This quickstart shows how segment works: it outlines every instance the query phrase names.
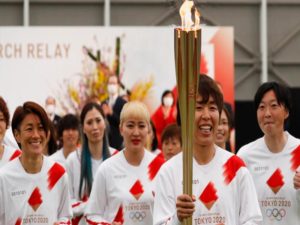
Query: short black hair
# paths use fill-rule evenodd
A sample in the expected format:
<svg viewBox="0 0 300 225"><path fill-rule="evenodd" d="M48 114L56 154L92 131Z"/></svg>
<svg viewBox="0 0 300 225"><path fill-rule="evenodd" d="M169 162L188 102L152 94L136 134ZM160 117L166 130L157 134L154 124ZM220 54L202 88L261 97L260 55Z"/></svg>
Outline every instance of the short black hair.
<svg viewBox="0 0 300 225"><path fill-rule="evenodd" d="M181 129L176 123L172 123L174 124L170 124L164 128L164 129L161 136L161 143L162 143L170 138L177 138L182 146Z"/></svg>
<svg viewBox="0 0 300 225"><path fill-rule="evenodd" d="M291 112L292 110L292 106L291 93L289 89L289 88L284 85L273 81L274 82L266 82L261 85L258 89L256 93L254 98L255 110L257 111L258 108L261 101L264 96L268 91L273 90L276 97L276 99L279 105L283 105L288 112Z"/></svg>
<svg viewBox="0 0 300 225"><path fill-rule="evenodd" d="M63 131L66 130L71 129L78 130L79 134L80 132L80 123L79 119L76 115L72 114L66 114L66 115L62 117L58 124L58 138L61 138L63 134Z"/></svg>
<svg viewBox="0 0 300 225"><path fill-rule="evenodd" d="M222 115L221 114L223 107L223 95L219 88L214 80L207 75L205 74L200 74L200 76L198 84L198 94L202 96L202 100L205 104L206 103L209 101L209 98L211 95L216 104L220 115Z"/></svg>

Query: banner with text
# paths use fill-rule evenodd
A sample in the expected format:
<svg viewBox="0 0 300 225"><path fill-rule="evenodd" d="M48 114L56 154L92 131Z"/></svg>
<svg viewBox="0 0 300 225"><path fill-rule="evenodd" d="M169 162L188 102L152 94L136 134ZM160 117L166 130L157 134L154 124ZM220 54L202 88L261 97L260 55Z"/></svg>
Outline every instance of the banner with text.
<svg viewBox="0 0 300 225"><path fill-rule="evenodd" d="M60 114L77 111L88 98L96 97L100 101L107 96L105 82L110 74L118 73L124 88L132 93L132 98L144 101L153 113L159 105L162 92L167 89L174 89L176 82L174 55L174 27L113 27L109 28L89 27L37 27L29 28L1 27L0 32L0 94L7 102L12 113L17 106L28 100L37 102L43 106L46 97L50 95L56 97ZM233 27L208 27L204 26L202 30L202 56L201 71L213 77L221 83L226 101L233 105L234 97Z"/></svg>

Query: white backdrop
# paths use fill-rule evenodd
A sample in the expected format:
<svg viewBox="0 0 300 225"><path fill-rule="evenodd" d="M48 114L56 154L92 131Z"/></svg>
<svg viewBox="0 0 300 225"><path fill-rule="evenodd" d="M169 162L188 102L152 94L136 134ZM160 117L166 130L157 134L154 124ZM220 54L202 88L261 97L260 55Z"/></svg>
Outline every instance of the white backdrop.
<svg viewBox="0 0 300 225"><path fill-rule="evenodd" d="M28 100L35 101L43 106L45 98L49 95L57 95L60 90L59 85L61 85L65 79L72 79L82 73L86 69L86 57L82 49L84 45L96 52L97 49L101 50L101 59L111 66L115 55L115 43L116 37L121 37L121 70L123 73L122 81L126 87L131 88L136 81L148 79L152 75L154 79L154 86L149 94L151 101L149 108L153 112L160 103L160 96L165 89L173 89L176 84L176 80L174 60L174 46L173 37L174 27L114 27L110 28L88 27L33 27L28 28L2 27L0 30L0 95L7 101L12 115L16 106L17 106ZM202 51L205 55L210 76L214 76L214 46L208 42L218 29L218 27L204 27L202 33ZM93 65L92 61L87 65L92 69Z"/></svg>

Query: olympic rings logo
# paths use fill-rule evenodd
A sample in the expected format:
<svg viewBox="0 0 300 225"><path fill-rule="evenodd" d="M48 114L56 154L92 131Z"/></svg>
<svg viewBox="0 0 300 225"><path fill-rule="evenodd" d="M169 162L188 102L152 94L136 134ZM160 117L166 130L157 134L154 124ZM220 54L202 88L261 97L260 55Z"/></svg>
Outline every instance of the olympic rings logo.
<svg viewBox="0 0 300 225"><path fill-rule="evenodd" d="M131 220L133 220L135 222L139 221L140 223L146 216L146 212L144 211L139 212L141 211L139 211L135 211L137 212L130 212L129 216Z"/></svg>
<svg viewBox="0 0 300 225"><path fill-rule="evenodd" d="M266 214L270 219L274 219L273 218L277 220L277 221L281 221L284 216L285 218L286 213L285 209L282 208L280 209L275 208L271 209L270 208L266 210Z"/></svg>

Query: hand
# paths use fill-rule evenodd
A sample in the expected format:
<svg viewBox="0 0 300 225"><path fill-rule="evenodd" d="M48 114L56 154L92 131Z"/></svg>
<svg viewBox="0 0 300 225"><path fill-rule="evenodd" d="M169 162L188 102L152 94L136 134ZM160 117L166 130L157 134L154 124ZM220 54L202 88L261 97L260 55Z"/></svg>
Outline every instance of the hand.
<svg viewBox="0 0 300 225"><path fill-rule="evenodd" d="M300 189L300 171L296 171L296 172L293 179L294 187L296 190Z"/></svg>
<svg viewBox="0 0 300 225"><path fill-rule="evenodd" d="M52 225L59 225L59 222L56 222Z"/></svg>
<svg viewBox="0 0 300 225"><path fill-rule="evenodd" d="M179 196L178 195L176 203L177 215L178 218L182 223L183 219L184 219L192 216L195 210L195 205L194 203L196 199L195 200L195 196L190 196L186 194L183 194Z"/></svg>

